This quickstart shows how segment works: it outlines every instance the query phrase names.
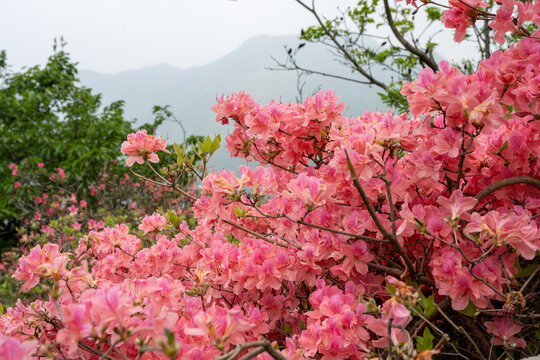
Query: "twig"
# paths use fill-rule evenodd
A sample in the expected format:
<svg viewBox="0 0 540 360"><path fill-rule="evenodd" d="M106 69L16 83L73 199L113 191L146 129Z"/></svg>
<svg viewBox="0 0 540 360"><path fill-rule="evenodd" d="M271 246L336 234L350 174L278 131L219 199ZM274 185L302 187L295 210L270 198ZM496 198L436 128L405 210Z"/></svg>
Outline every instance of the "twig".
<svg viewBox="0 0 540 360"><path fill-rule="evenodd" d="M540 265L537 266L537 267L522 286L519 291L519 293L523 294L524 291L528 285L537 274L539 273L540 269Z"/></svg>
<svg viewBox="0 0 540 360"><path fill-rule="evenodd" d="M470 336L466 330L462 327L461 326L457 326L442 310L438 305L435 305L437 309L438 309L440 313L451 326L466 337L473 346L480 357L481 359L486 360L485 356L484 355L476 343Z"/></svg>
<svg viewBox="0 0 540 360"><path fill-rule="evenodd" d="M306 222L302 220L298 220L296 221L289 218L290 220L299 224L330 232L342 235L348 236L352 238L356 238L368 241L383 243L388 243L389 241L383 239L379 239L367 236L356 234L351 233L338 230L322 226Z"/></svg>
<svg viewBox="0 0 540 360"><path fill-rule="evenodd" d="M282 243L269 238L261 234L243 226L234 222L228 220L222 219L222 221L228 224L246 232L258 238L270 243L283 247L288 248L289 246L288 244L284 244ZM291 242L292 246L298 249L302 248L297 244Z"/></svg>
<svg viewBox="0 0 540 360"><path fill-rule="evenodd" d="M286 360L286 358L279 352L274 349L269 341L265 340L264 341L250 342L238 345L236 348L226 353L221 356L216 358L215 360L233 360L243 351L254 347L258 348L239 359L241 360L249 360L266 351L273 359L278 360Z"/></svg>
<svg viewBox="0 0 540 360"><path fill-rule="evenodd" d="M371 263L367 263L367 266L373 270L381 273L385 273L396 277L400 277L402 275L403 271L399 270L400 269L393 268L378 264L369 262ZM416 279L418 282L433 288L435 287L435 285L434 281L424 276L418 276Z"/></svg>

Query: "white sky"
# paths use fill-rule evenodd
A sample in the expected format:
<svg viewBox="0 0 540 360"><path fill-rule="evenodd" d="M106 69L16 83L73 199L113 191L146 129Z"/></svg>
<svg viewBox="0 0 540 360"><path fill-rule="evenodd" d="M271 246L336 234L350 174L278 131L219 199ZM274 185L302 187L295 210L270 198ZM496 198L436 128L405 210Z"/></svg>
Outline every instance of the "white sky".
<svg viewBox="0 0 540 360"><path fill-rule="evenodd" d="M313 17L293 0L55 0L0 0L0 49L7 50L8 62L15 70L21 67L44 63L52 51L53 38L63 36L68 43L67 50L82 69L109 73L138 68L165 62L181 68L208 63L230 52L250 37L261 34L272 35L298 35L301 28L315 24ZM355 0L318 0L317 5L325 15L335 13L337 5L343 7L355 4Z"/></svg>

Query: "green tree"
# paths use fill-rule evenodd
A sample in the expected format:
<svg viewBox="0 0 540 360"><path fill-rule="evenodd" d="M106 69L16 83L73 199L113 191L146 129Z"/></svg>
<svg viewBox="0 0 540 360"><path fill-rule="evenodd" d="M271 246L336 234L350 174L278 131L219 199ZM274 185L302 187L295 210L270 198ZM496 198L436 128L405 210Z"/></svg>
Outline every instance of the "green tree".
<svg viewBox="0 0 540 360"><path fill-rule="evenodd" d="M126 139L126 135L134 130L131 122L124 119L122 100L102 107L101 97L79 83L76 65L64 50L63 45L54 47L54 52L43 67L36 66L20 72L9 71L5 52L0 52L0 233L0 239L11 235L22 217L31 212L31 207L36 191L54 191L54 187L68 187L69 191L83 197L88 184L99 177L106 166L113 164L116 172L120 174L129 170L119 160L121 143ZM66 178L56 183L49 179L53 173L58 175L58 168L65 170ZM156 128L164 119L158 117L152 125L144 124L148 128ZM14 184L23 174L26 181L19 186Z"/></svg>

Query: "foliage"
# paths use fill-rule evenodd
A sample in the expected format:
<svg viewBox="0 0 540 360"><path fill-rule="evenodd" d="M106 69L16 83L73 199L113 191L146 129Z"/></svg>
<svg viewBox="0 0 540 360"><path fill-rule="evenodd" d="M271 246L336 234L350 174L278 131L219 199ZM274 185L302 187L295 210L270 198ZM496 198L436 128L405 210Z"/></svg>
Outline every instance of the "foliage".
<svg viewBox="0 0 540 360"><path fill-rule="evenodd" d="M78 84L76 65L70 59L67 53L55 47L55 52L48 60L47 64L42 68L36 66L19 73L9 72L5 61L0 69L0 143L8 145L0 147L0 190L3 194L0 198L0 217L4 226L11 224L21 215L27 215L26 209L19 207L17 203L29 203L34 194L28 194L29 188L44 187L43 191L48 191L48 177L57 174L57 168L64 169L68 175L65 182L70 184L76 193L84 192L91 181L99 176L105 165L118 158L118 148L127 132L132 130L130 122L124 120L121 100L101 108L100 95L93 94L91 90ZM14 189L14 178L23 168L32 179L32 183L21 183L20 187ZM44 164L44 168L37 165Z"/></svg>
<svg viewBox="0 0 540 360"><path fill-rule="evenodd" d="M399 93L404 83L414 80L421 69L428 67L435 71L439 70L436 58L443 26L456 28L454 39L458 41L465 40L476 44L478 52L469 54L458 67L463 71L469 73L476 71L475 65L481 60L488 58L493 49L503 49L504 35L509 44L515 43L519 37L533 33L537 28L530 15L532 10L529 0L518 2L521 17L516 24L509 25L501 34L491 20L495 18L512 18L512 11L498 12L498 2L465 1L451 0L449 10L444 13L437 2L421 1L420 7L415 1L406 0L407 4L393 3L389 0L359 0L356 5L345 9L337 16L329 19L317 10L315 2L296 0L297 3L313 15L317 23L301 31L300 39L306 42L324 44L347 69L353 72L351 76L345 76L326 72L322 69L313 69L302 66L296 58L303 43L296 49L288 49L287 60L278 64L280 68L299 71L303 74L319 74L338 78L376 87L384 104L400 111L407 111L408 104L404 96ZM510 11L514 7L509 3ZM407 5L414 4L414 9Z"/></svg>
<svg viewBox="0 0 540 360"><path fill-rule="evenodd" d="M194 221L190 225L175 212L146 214L135 231L125 224L93 231L79 239L74 249L65 249L51 242L33 247L20 261L13 277L22 282L23 292L39 287L46 296L27 305L20 301L0 318L0 347L21 359L45 356L66 359L288 359L429 359L453 356L474 359L522 358L538 353L540 222L540 104L539 100L540 46L537 32L506 50L494 52L470 75L442 61L437 72L427 68L400 90L409 103L410 114L370 113L354 118L343 117L345 106L332 91L322 92L298 104L276 103L260 105L244 92L221 98L213 109L222 124L234 123L234 131L226 138L230 154L261 165L253 168L242 166L237 174L227 170L206 174L206 163L220 140L206 138L191 149L202 161L199 165L184 146L173 146L177 161L160 173L152 167L168 151L163 140L143 130L130 134L121 147L129 165L153 169L151 182L172 188L193 204ZM176 178L187 170L203 178L199 195L178 187ZM508 18L508 1L497 10L498 16L490 25L505 32L523 18ZM519 13L540 24L537 2ZM458 12L457 19L464 22L476 12Z"/></svg>
<svg viewBox="0 0 540 360"><path fill-rule="evenodd" d="M62 196L66 193L74 193L78 198L88 199L90 208L96 208L97 204L89 194L89 186L107 173L122 177L129 170L118 161L118 150L126 134L134 130L132 122L124 120L122 100L102 107L101 97L78 83L76 64L72 62L61 43L60 50L55 46L55 51L44 67L34 67L18 73L8 72L5 51L0 57L0 143L8 145L0 147L0 234L0 248L14 245L14 230L22 221L36 215L35 198L45 194ZM155 118L153 122L144 124L140 127L152 132L165 121L176 120L168 107L155 106L154 111ZM182 187L192 181L190 174L178 179ZM185 140L188 144L196 142L200 137L192 136ZM153 171L146 168L141 174L148 175ZM174 161L172 156L165 159L168 163Z"/></svg>

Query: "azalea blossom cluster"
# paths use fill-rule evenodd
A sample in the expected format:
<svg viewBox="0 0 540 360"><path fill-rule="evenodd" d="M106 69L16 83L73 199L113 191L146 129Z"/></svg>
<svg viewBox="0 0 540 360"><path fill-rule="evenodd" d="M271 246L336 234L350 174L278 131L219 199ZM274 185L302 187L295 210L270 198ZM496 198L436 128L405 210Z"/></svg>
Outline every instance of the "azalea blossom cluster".
<svg viewBox="0 0 540 360"><path fill-rule="evenodd" d="M142 129L133 134L129 134L127 140L122 144L121 149L122 154L128 155L128 158L125 163L130 167L136 162L142 164L147 160L153 163L159 162L159 158L156 153L159 151L169 152L166 148L166 141L158 137L154 137L153 135L149 135L146 130Z"/></svg>
<svg viewBox="0 0 540 360"><path fill-rule="evenodd" d="M477 0L449 0L447 5L442 5L439 3L428 0L422 0L422 4L431 4L441 6L445 8L442 21L446 28L455 29L454 37L454 41L461 42L465 37L468 28L474 25L476 21L483 20L488 22L490 28L495 31L494 40L501 45L506 42L505 34L511 33L521 36L529 36L537 39L540 34L540 2L536 0L529 1L509 0L496 1L495 13L488 12L493 3ZM418 8L417 0L406 0L406 3ZM527 25L535 25L533 32L529 31Z"/></svg>
<svg viewBox="0 0 540 360"><path fill-rule="evenodd" d="M439 71L425 70L402 90L410 105L410 114L366 113L358 117L344 117L345 106L332 91L321 92L297 104L273 102L261 106L244 92L221 98L213 108L218 122L235 124L226 144L232 155L261 165L209 173L202 180L200 196L194 199L195 226L179 221L175 214L148 214L138 227L144 234L138 238L125 224L89 232L71 253L54 244L38 245L22 258L14 277L23 282L23 291L40 285L50 297L27 304L20 302L0 317L0 346L23 358L55 357L67 359L288 359L357 359L380 358L429 359L441 352L485 360L491 354L522 357L538 350L534 345L538 314L533 307L540 292L538 257L540 249L540 112L540 40L526 37L504 52L495 52L470 76L442 61ZM121 152L129 155L128 164L158 161L156 151L166 151L164 143L143 131L130 135Z"/></svg>

